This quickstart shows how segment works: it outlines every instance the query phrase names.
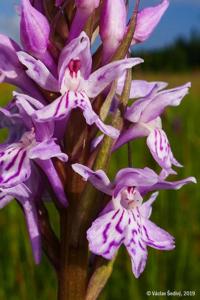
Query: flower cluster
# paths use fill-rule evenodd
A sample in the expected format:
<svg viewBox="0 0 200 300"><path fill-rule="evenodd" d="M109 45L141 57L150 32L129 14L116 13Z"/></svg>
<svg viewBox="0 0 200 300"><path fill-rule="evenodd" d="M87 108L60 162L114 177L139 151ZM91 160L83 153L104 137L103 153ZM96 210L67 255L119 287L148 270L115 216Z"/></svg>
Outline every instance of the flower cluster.
<svg viewBox="0 0 200 300"><path fill-rule="evenodd" d="M166 134L162 128L161 116L167 106L178 106L188 91L190 83L171 89L166 89L167 82L149 82L141 80L130 80L129 76L133 67L144 62L141 58L130 58L129 47L145 41L151 34L169 5L169 0L163 0L159 5L141 10L129 20L127 16L127 1L121 0L101 0L49 1L50 8L43 5L43 1L20 0L20 30L21 46L2 34L0 36L0 80L16 86L18 91L13 92L13 97L6 107L0 109L0 128L8 128L9 136L0 147L0 209L8 204L15 197L23 210L26 220L36 264L40 262L42 250L42 238L40 219L41 205L45 205L46 201L53 200L59 211L64 211L71 205L76 209L74 194L79 199L78 203L84 207L81 201L87 201L82 196L88 185L83 181L88 181L109 200L102 211L95 199L88 200L98 213L98 217L92 216L93 222L87 231L90 252L108 259L112 259L121 245L124 244L131 258L133 274L137 277L144 271L147 258L147 246L162 250L170 250L174 248L174 238L149 220L153 203L158 195L158 190L179 189L184 185L196 181L193 177L171 182L166 179L171 174L176 174L172 167L182 167L174 157ZM147 145L154 159L162 169L158 175L148 167L141 169L130 167L118 171L114 181L110 182L106 174L106 167L109 157L122 145L140 137L147 137ZM74 178L82 184L82 189L74 192L73 182ZM63 12L68 16L69 24L64 24L62 18ZM94 52L98 35L101 40L101 46ZM143 197L152 192L148 200L143 203ZM130 103L128 99L137 99Z"/></svg>

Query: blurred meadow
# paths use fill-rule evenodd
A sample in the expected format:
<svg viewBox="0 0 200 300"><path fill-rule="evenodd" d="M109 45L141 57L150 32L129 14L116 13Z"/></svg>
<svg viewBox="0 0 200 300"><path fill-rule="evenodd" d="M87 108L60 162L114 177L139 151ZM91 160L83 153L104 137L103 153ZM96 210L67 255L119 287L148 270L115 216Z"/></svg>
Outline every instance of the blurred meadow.
<svg viewBox="0 0 200 300"><path fill-rule="evenodd" d="M199 299L200 275L200 223L199 184L195 185L191 184L178 191L162 191L154 205L152 219L157 224L171 233L176 239L176 247L174 251L164 252L149 248L149 257L146 268L140 279L135 279L131 271L131 264L125 249L121 248L114 266L114 271L99 299L104 300L118 300L125 299L130 300L135 299L140 300L147 299L146 290L153 291L196 291L196 296L192 298ZM31 251L24 221L21 211L14 201L0 211L0 300L52 300L56 299L56 277L45 256L40 266L35 266L32 257ZM176 108L168 108L164 116L163 126L168 134L175 157L183 164L185 168L179 169L178 178L194 175L199 182L200 166L200 120L200 73L142 73L140 69L133 73L133 77L139 79L168 81L171 87L191 81L192 87L189 95L187 95L180 106ZM141 139L132 143L134 166L139 167L149 166L158 170L145 145L145 140ZM110 175L112 178L118 169L127 166L127 150L125 145L114 156L110 166ZM11 98L11 87L5 84L0 85L1 107ZM50 213L54 216L54 211L49 204ZM1 139L5 136L6 132L1 132ZM166 297L155 297L160 300ZM53 217L56 224L56 216ZM148 299L156 298L152 296Z"/></svg>

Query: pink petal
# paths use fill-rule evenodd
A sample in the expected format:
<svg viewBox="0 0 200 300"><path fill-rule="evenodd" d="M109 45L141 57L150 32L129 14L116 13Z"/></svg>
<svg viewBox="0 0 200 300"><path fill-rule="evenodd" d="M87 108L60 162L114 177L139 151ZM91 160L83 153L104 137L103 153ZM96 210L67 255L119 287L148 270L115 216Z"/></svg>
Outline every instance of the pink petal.
<svg viewBox="0 0 200 300"><path fill-rule="evenodd" d="M143 238L147 245L159 250L170 250L174 249L175 245L174 244L174 238L167 232L159 227L149 220L145 219L142 219L143 225Z"/></svg>
<svg viewBox="0 0 200 300"><path fill-rule="evenodd" d="M163 168L169 171L169 173L173 173L175 172L171 169L173 164L175 163L175 165L180 167L181 165L174 159L169 142L167 137L164 131L161 129L155 128L149 135L147 139L147 144L149 148L152 155L158 164Z"/></svg>
<svg viewBox="0 0 200 300"><path fill-rule="evenodd" d="M142 240L141 231L140 232L139 216L137 211L136 213L134 209L134 213L133 211L129 211L129 224L127 227L125 239L124 244L131 258L132 266L132 271L136 278L138 278L142 272L143 272L146 265L147 256L147 252L146 245Z"/></svg>
<svg viewBox="0 0 200 300"><path fill-rule="evenodd" d="M108 213L100 217L93 222L92 225L87 232L87 238L89 242L89 247L90 251L98 255L100 255L107 259L112 259L118 249L122 243L124 239L124 232L127 225L127 212L123 209L118 209L120 210L115 210Z"/></svg>
<svg viewBox="0 0 200 300"><path fill-rule="evenodd" d="M83 165L77 163L72 165L73 170L81 176L82 176L84 180L89 181L98 189L104 193L111 195L112 193L112 189L110 181L104 171L100 170L94 171L87 167Z"/></svg>
<svg viewBox="0 0 200 300"><path fill-rule="evenodd" d="M90 76L87 81L84 82L84 89L88 97L94 98L95 97L99 94L112 82L118 77L127 69L129 69L138 64L142 63L144 61L140 58L128 58L126 59L120 60L106 65L102 67L90 75Z"/></svg>
<svg viewBox="0 0 200 300"><path fill-rule="evenodd" d="M47 68L41 61L36 59L30 55L25 52L21 51L20 50L17 54L20 62L27 68L26 73L27 75L41 87L47 90L57 92L59 91L59 88L57 80L50 72Z"/></svg>

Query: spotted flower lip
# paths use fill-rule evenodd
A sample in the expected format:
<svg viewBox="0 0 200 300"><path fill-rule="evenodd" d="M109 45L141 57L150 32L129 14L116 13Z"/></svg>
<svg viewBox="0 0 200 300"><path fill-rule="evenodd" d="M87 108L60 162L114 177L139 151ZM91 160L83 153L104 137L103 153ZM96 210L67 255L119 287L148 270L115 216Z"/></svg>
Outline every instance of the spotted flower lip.
<svg viewBox="0 0 200 300"><path fill-rule="evenodd" d="M18 53L19 60L27 67L27 74L42 87L48 90L56 91L61 93L61 96L52 103L39 110L35 113L35 117L39 123L51 120L60 120L68 117L72 109L77 108L81 109L88 125L92 125L94 122L100 130L113 138L117 138L119 134L118 130L110 126L104 124L98 116L93 110L89 97L94 98L112 82L121 72L142 62L141 58L126 59L114 62L103 67L91 74L91 64L92 60L90 50L90 43L86 34L82 32L79 37L71 41L62 51L58 64L58 79L55 78L42 63L29 55L23 52Z"/></svg>
<svg viewBox="0 0 200 300"><path fill-rule="evenodd" d="M93 171L84 165L78 164L73 164L72 167L75 172L82 176L84 180L90 181L97 189L111 196L111 200L93 223L87 232L87 236L90 251L107 259L112 259L121 245L124 244L131 258L133 273L137 279L144 270L147 259L147 246L160 250L170 250L174 249L174 238L168 233L149 220L152 210L152 204L155 200L158 194L157 192L153 193L147 201L142 203L144 195L151 191L155 191L159 189L179 189L184 185L191 182L196 182L195 178L191 177L179 181L171 182L166 181L152 170L148 168L141 169L129 168L123 169L118 172L112 184L106 174L101 170Z"/></svg>
<svg viewBox="0 0 200 300"><path fill-rule="evenodd" d="M128 107L125 113L125 118L132 123L128 129L122 132L119 138L114 146L114 150L118 149L121 146L127 142L136 138L141 137L147 136L147 145L152 155L158 164L169 174L176 174L176 172L172 169L172 165L179 167L183 166L174 158L166 133L162 129L162 123L160 117L164 110L168 106L178 106L181 102L183 98L188 92L189 88L191 87L191 83L187 83L183 85L176 88L165 90L157 90L157 86L155 85L148 95L143 98L139 99L133 103L130 107Z"/></svg>
<svg viewBox="0 0 200 300"><path fill-rule="evenodd" d="M147 257L147 246L162 250L172 250L174 247L174 238L168 233L150 221L149 219L152 209L152 204L155 200L158 194L157 192L151 195L150 199L142 204L143 196L150 191L167 188L177 189L190 182L195 182L195 179L191 177L178 182L168 182L162 179L152 170L148 168L140 169L128 168L120 170L117 174L113 183L111 183L107 176L102 170L94 171L83 165L77 164L72 165L73 170L82 176L84 180L90 181L96 188L112 197L112 199L100 214L100 215L92 224L87 233L87 238L89 242L89 247L90 251L107 259L112 259L121 245L124 244L131 258L133 273L137 279L145 268Z"/></svg>

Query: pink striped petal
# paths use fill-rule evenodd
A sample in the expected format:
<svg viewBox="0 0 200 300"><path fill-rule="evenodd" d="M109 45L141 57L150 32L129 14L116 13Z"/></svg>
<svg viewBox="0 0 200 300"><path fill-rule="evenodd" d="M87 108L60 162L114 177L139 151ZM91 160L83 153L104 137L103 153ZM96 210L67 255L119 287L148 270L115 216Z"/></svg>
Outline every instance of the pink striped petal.
<svg viewBox="0 0 200 300"><path fill-rule="evenodd" d="M36 264L39 264L41 260L42 251L41 246L41 238L38 226L38 222L37 211L35 205L29 200L24 199L19 202L22 204L22 205L26 220L28 231L30 238L32 249L33 254L34 258Z"/></svg>
<svg viewBox="0 0 200 300"><path fill-rule="evenodd" d="M20 62L27 68L26 73L27 75L41 87L45 89L50 91L59 92L59 88L57 79L52 75L48 69L41 61L36 59L30 55L25 52L21 51L20 51L16 53L18 57Z"/></svg>
<svg viewBox="0 0 200 300"><path fill-rule="evenodd" d="M143 239L147 245L153 248L160 250L170 250L174 249L175 245L174 244L174 238L167 232L161 228L159 227L149 220L145 219L142 219L142 223L143 223L142 227L143 235Z"/></svg>
<svg viewBox="0 0 200 300"><path fill-rule="evenodd" d="M100 255L107 259L112 259L120 246L124 240L124 235L125 229L127 225L128 220L128 216L127 211L123 209L118 209L120 210L115 210L108 213L100 217L93 222L92 225L87 232L87 238L89 242L89 247L90 251L98 255Z"/></svg>
<svg viewBox="0 0 200 300"><path fill-rule="evenodd" d="M146 245L142 239L141 232L141 226L139 222L140 218L138 211L132 210L130 211L129 212L129 217L128 224L125 237L124 244L131 258L132 268L133 274L134 274L137 279L143 271L146 265L147 255L147 249Z"/></svg>
<svg viewBox="0 0 200 300"><path fill-rule="evenodd" d="M89 181L99 190L106 194L111 195L112 193L112 187L109 179L103 170L100 170L94 171L87 167L83 165L77 163L72 165L73 170L81 176L82 176L84 180Z"/></svg>
<svg viewBox="0 0 200 300"><path fill-rule="evenodd" d="M55 120L59 120L65 118L67 118L70 113L73 109L80 108L82 111L86 121L88 125L96 124L96 125L101 131L107 135L111 136L113 138L117 138L119 135L119 131L113 127L108 125L104 124L98 116L93 110L90 101L85 93L79 92L68 91L67 93L62 96L58 98L53 102L35 113L35 117L37 121L41 122Z"/></svg>
<svg viewBox="0 0 200 300"><path fill-rule="evenodd" d="M0 185L1 185L5 187L9 187L14 186L28 179L31 173L31 167L30 162L28 158L27 151L24 147L22 143L18 143L12 144L5 149L0 152Z"/></svg>
<svg viewBox="0 0 200 300"><path fill-rule="evenodd" d="M173 173L175 172L171 169L173 165L177 165L175 166L182 167L181 166L175 159L171 150L171 148L167 137L164 131L161 129L155 128L149 135L147 139L147 144L153 157L160 166L165 169L169 171L169 173Z"/></svg>
<svg viewBox="0 0 200 300"><path fill-rule="evenodd" d="M51 140L48 140L38 143L29 150L28 155L30 159L36 159L38 158L42 160L46 160L51 158L56 157L61 160L66 162L68 160L68 156L64 153L62 153L60 146L56 144L54 140L53 139L49 139Z"/></svg>
<svg viewBox="0 0 200 300"><path fill-rule="evenodd" d="M90 75L90 76L87 81L84 82L84 90L89 98L93 98L100 94L108 85L120 76L124 71L133 67L134 66L139 64L143 62L144 61L140 58L129 58L121 60L120 60L106 65L102 67Z"/></svg>

